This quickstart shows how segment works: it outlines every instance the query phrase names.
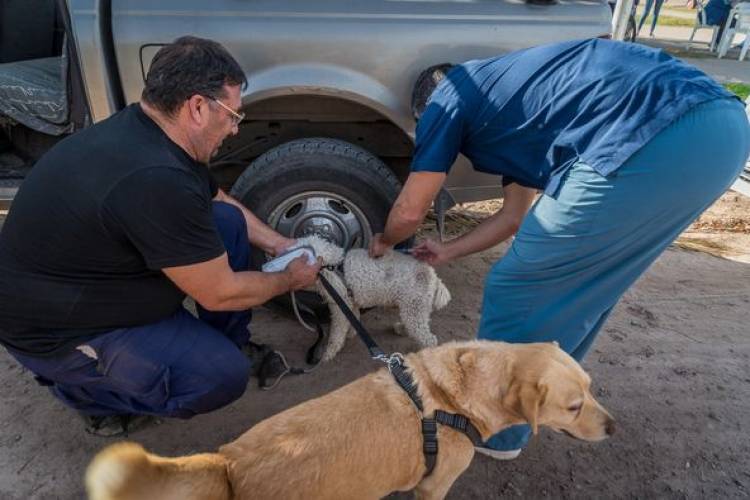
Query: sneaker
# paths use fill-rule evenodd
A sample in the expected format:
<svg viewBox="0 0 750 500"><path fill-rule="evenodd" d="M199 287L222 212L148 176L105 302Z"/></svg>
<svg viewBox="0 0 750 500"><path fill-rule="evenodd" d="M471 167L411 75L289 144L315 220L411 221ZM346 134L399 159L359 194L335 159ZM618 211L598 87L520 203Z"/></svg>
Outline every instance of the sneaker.
<svg viewBox="0 0 750 500"><path fill-rule="evenodd" d="M115 437L124 436L147 427L160 423L158 419L149 415L122 414L102 416L95 416L79 413L84 422L86 432L100 437Z"/></svg>
<svg viewBox="0 0 750 500"><path fill-rule="evenodd" d="M518 457L522 451L521 449L509 450L496 450L480 446L476 446L475 451L479 453L490 457L497 460L512 460Z"/></svg>

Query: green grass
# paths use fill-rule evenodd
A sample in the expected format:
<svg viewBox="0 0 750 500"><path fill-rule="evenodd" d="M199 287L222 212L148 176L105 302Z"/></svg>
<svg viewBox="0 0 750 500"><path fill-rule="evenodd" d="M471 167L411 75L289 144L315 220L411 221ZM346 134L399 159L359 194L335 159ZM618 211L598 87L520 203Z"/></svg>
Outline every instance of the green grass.
<svg viewBox="0 0 750 500"><path fill-rule="evenodd" d="M695 19L685 19L687 18L660 15L657 21L657 25L664 26L672 26L693 27L695 23ZM652 20L652 16L648 16L644 23L644 30L646 27L650 27ZM638 18L639 23L641 18Z"/></svg>
<svg viewBox="0 0 750 500"><path fill-rule="evenodd" d="M694 14L698 11L695 9L691 9L687 7L682 6L678 6L670 5L667 7L663 7L663 10L670 10L683 12L688 13L692 13Z"/></svg>
<svg viewBox="0 0 750 500"><path fill-rule="evenodd" d="M725 88L739 96L743 101L750 96L750 84L740 83L726 83L723 84Z"/></svg>

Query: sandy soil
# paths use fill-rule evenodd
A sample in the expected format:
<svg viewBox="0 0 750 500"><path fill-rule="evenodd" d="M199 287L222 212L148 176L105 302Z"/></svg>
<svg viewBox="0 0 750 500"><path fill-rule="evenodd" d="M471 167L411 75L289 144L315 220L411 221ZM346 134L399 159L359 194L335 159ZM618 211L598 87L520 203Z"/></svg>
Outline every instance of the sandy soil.
<svg viewBox="0 0 750 500"><path fill-rule="evenodd" d="M479 455L453 488L448 498L744 498L750 493L750 297L750 200L728 193L626 293L583 365L593 376L596 394L618 419L618 433L609 441L590 445L544 430L517 460L500 463ZM4 351L0 355L0 426L0 499L82 498L82 472L93 454L110 441L86 435L78 418L41 388ZM168 455L211 450L235 437L260 420L297 403L332 390L376 368L357 339L351 339L337 359L309 375L288 377L273 392L260 391L252 384L241 399L222 410L187 421L170 420L131 436L153 451ZM505 251L504 245L438 270L454 295L454 301L434 318L433 328L441 340L473 338L478 319L483 276L488 266ZM312 336L289 318L266 309L258 310L253 328L257 338L279 346L295 361L300 363ZM392 334L390 327L394 314L373 309L363 318L385 350L408 351L416 348L409 340ZM467 206L454 211L449 221L454 232L471 223L489 207ZM710 250L714 255L688 249Z"/></svg>

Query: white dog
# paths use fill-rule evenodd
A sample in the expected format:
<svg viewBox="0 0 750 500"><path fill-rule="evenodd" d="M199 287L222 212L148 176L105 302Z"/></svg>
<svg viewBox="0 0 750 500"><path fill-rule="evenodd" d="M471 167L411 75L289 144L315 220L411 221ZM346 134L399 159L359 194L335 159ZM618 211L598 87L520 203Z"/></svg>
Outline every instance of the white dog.
<svg viewBox="0 0 750 500"><path fill-rule="evenodd" d="M313 248L317 257L321 258L324 266L339 266L343 263L343 278L336 272L325 268L320 270L359 318L359 309L378 306L399 307L400 322L393 326L398 334L407 335L417 341L421 347L437 346L437 338L430 330L429 321L431 312L442 308L451 300L450 293L431 266L399 252L391 251L379 259L371 259L366 249L353 249L344 254L344 250L316 235L297 239L299 246L306 245ZM329 305L331 320L329 340L322 357L323 361L330 361L342 348L348 333L354 330L341 310L318 281L314 287Z"/></svg>

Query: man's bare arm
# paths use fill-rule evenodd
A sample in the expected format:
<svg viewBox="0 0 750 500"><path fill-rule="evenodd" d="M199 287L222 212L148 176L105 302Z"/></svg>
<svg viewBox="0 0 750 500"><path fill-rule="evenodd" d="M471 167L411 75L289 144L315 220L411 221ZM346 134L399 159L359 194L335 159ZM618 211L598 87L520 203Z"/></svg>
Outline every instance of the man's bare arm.
<svg viewBox="0 0 750 500"><path fill-rule="evenodd" d="M374 258L382 256L385 252L396 244L412 236L420 225L446 178L446 173L424 172L415 172L410 174L404 186L390 211L383 233L374 235L369 248L369 255Z"/></svg>
<svg viewBox="0 0 750 500"><path fill-rule="evenodd" d="M503 206L499 211L483 221L471 231L445 244L448 258L454 259L487 249L505 240L516 233L533 202L536 195L536 190L513 183L508 185L504 189Z"/></svg>
<svg viewBox="0 0 750 500"><path fill-rule="evenodd" d="M262 221L237 200L232 197L220 189L213 201L221 201L235 206L241 210L246 221L249 241L254 246L261 249L271 255L277 255L282 251L294 243L293 239L287 238L276 231Z"/></svg>
<svg viewBox="0 0 750 500"><path fill-rule="evenodd" d="M382 237L382 243L392 246L412 236L424 219L446 178L446 173L426 172L415 172L409 175L405 184L391 210Z"/></svg>
<svg viewBox="0 0 750 500"><path fill-rule="evenodd" d="M166 268L162 270L178 287L207 310L214 311L233 311L244 310L264 303L276 296L289 291L306 287L314 283L321 264L308 265L304 256L291 262L285 271L274 273L252 272L254 271L234 272L229 265L226 253L214 259L196 264Z"/></svg>

